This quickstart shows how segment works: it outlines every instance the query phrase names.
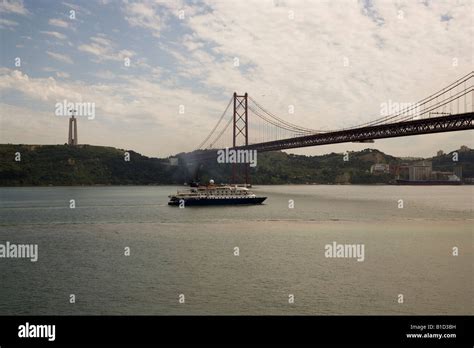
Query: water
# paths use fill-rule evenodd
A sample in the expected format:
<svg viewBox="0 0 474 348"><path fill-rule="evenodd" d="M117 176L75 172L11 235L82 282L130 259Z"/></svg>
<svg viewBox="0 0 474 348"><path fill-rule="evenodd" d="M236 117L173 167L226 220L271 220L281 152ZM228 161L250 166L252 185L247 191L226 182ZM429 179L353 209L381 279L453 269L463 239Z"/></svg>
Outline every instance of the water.
<svg viewBox="0 0 474 348"><path fill-rule="evenodd" d="M39 258L37 262L21 259L0 259L0 314L135 314L449 314L472 314L472 298L473 186L410 187L405 186L258 186L254 190L269 197L263 206L181 208L167 206L167 195L176 191L176 187L92 187L0 188L0 242L39 244ZM365 261L346 258L325 258L324 247L332 242L365 244ZM178 294L185 294L185 305L178 302ZM75 199L76 209L69 209L70 199ZM70 294L76 295L76 304L69 303ZM124 247L130 247L131 256L124 256ZM404 304L397 303L399 293L404 295ZM452 256L452 249L459 247L459 256ZM294 209L287 208L289 199L294 200ZM293 294L296 302L288 304L289 294ZM239 247L240 256L234 256L234 247ZM398 209L399 199L403 199L403 209Z"/></svg>

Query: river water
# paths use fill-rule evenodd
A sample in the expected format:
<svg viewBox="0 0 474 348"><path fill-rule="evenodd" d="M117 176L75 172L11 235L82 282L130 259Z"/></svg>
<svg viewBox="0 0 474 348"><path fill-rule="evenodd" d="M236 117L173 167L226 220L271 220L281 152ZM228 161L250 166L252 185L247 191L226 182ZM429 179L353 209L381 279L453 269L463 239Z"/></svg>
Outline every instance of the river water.
<svg viewBox="0 0 474 348"><path fill-rule="evenodd" d="M38 244L38 262L17 258L0 258L0 314L94 314L158 315L163 314L281 314L472 314L473 253L473 186L323 186L254 186L254 191L269 198L261 206L191 207L181 209L167 205L167 195L175 192L177 187L167 186L0 188L0 244ZM331 258L326 255L326 246L333 243L363 245L364 261L349 257ZM75 303L71 303L71 294L75 295ZM455 247L459 255L452 255Z"/></svg>

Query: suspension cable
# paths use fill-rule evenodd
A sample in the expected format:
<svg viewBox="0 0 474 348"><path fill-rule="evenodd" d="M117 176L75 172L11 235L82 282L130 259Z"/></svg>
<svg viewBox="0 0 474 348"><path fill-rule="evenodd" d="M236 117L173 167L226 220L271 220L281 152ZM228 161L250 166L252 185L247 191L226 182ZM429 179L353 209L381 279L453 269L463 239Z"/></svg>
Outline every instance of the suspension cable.
<svg viewBox="0 0 474 348"><path fill-rule="evenodd" d="M198 149L201 149L204 145L209 139L217 128L224 117L228 109L232 102L233 98L233 96L229 101L223 113L215 126L204 140L199 146Z"/></svg>
<svg viewBox="0 0 474 348"><path fill-rule="evenodd" d="M326 131L316 130L303 127L296 125L284 120L270 112L265 109L262 105L257 102L251 97L248 98L261 110L270 117L287 126L294 129L295 131L297 130L303 132L312 133L317 133L328 132Z"/></svg>
<svg viewBox="0 0 474 348"><path fill-rule="evenodd" d="M421 100L413 106L409 107L405 110L403 110L394 115L388 115L378 119L373 120L368 122L345 128L346 130L351 129L374 125L379 124L386 121L391 120L403 114L429 102L437 98L443 94L464 83L470 79L474 76L474 72L471 72L466 75L447 86L435 93L434 93L427 97Z"/></svg>

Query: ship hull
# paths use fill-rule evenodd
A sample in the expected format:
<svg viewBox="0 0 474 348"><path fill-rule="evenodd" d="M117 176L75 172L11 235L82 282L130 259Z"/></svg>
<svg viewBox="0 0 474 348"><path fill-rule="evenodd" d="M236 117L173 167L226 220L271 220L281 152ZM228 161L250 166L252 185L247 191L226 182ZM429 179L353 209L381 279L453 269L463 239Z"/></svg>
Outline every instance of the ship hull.
<svg viewBox="0 0 474 348"><path fill-rule="evenodd" d="M201 206L224 205L254 205L261 204L265 201L267 197L248 197L244 198L217 198L213 199L205 198L189 198L183 199L184 203L184 206ZM180 200L171 200L168 205L176 206L180 206Z"/></svg>

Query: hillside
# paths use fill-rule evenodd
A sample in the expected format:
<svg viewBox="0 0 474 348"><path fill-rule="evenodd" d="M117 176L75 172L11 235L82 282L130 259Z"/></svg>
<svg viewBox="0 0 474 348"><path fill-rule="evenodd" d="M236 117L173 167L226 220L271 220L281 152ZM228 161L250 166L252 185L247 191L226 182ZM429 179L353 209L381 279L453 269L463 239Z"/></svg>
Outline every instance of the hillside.
<svg viewBox="0 0 474 348"><path fill-rule="evenodd" d="M0 182L2 186L19 185L87 185L108 184L112 185L143 184L164 184L171 183L170 179L173 175L165 164L168 161L157 159L152 159L130 151L130 161L125 161L125 151L116 148L84 145L73 147L65 145L50 145L44 146L22 145L0 145ZM21 152L21 162L15 162L15 152Z"/></svg>
<svg viewBox="0 0 474 348"><path fill-rule="evenodd" d="M75 147L64 145L0 145L0 186L91 185L150 185L180 184L194 180L197 170L182 163L172 167L168 159L150 158L129 150L130 160L125 161L126 151L110 147L83 145ZM252 184L305 184L309 183L326 184L364 184L387 183L394 178L394 174L384 174L374 175L370 173L370 166L376 163L384 163L394 165L408 162L375 150L368 149L358 152L350 152L348 161L343 161L343 154L332 153L320 156L305 156L276 152L262 153L258 154L258 165L250 171ZM217 182L229 182L233 167L229 164L224 165L212 162L201 166L198 172L199 180L203 183L212 178ZM459 164L463 165L464 177L474 177L474 150L459 150ZM453 170L452 154L448 154L432 158L434 170ZM14 161L17 151L21 156L21 161Z"/></svg>
<svg viewBox="0 0 474 348"><path fill-rule="evenodd" d="M343 161L343 154L339 154L333 153L320 156L307 156L288 154L284 152L271 152L258 154L258 163L257 167L251 169L251 182L255 184L296 184L317 183L322 184L355 183L381 183L388 182L390 177L385 175L375 176L370 174L370 168L373 163L396 163L397 159L391 156L387 155L375 150L365 150L358 152L350 152L348 161ZM200 173L201 180L206 180L213 178L218 182L224 182L231 176L231 165L221 165L216 163L212 163Z"/></svg>

